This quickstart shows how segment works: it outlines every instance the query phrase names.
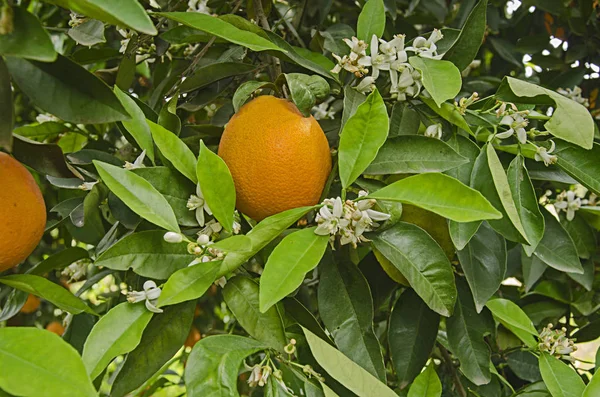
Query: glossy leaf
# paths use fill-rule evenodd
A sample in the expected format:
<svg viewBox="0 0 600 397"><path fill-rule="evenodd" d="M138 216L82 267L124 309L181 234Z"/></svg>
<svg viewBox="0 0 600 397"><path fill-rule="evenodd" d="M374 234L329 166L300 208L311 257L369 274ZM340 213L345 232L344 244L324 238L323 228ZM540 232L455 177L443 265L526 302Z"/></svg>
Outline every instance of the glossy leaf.
<svg viewBox="0 0 600 397"><path fill-rule="evenodd" d="M558 156L557 165L569 175L596 194L600 196L600 165L597 160L600 155L600 145L594 144L590 151L585 149L561 140L556 140L556 147L555 154Z"/></svg>
<svg viewBox="0 0 600 397"><path fill-rule="evenodd" d="M538 257L549 266L561 271L576 273L583 273L583 269L581 265L576 247L568 233L554 216L544 209L543 214L545 221L545 229L544 234L534 253Z"/></svg>
<svg viewBox="0 0 600 397"><path fill-rule="evenodd" d="M599 372L595 372L594 375L590 381L587 385L581 397L593 397L599 395L600 395L600 377Z"/></svg>
<svg viewBox="0 0 600 397"><path fill-rule="evenodd" d="M249 338L235 335L217 335L201 339L194 347L188 359L184 375L187 393L191 397L213 396L226 397L238 397L237 384L238 372L243 360L249 355L268 348L268 346Z"/></svg>
<svg viewBox="0 0 600 397"><path fill-rule="evenodd" d="M502 215L479 192L446 175L439 173L425 173L404 178L370 194L368 197L383 200L404 202L425 209L452 220L460 222L467 222L486 219L499 219Z"/></svg>
<svg viewBox="0 0 600 397"><path fill-rule="evenodd" d="M384 0L369 0L364 5L358 17L357 28L357 37L367 43L370 43L372 36L382 37L384 32L386 19L385 15Z"/></svg>
<svg viewBox="0 0 600 397"><path fill-rule="evenodd" d="M319 268L321 272L318 290L318 299L319 313L324 324L331 334L340 352L374 376L382 381L386 378L384 362L380 345L373 328L373 303L368 283L358 268L353 264L346 262L336 263L333 255L327 254Z"/></svg>
<svg viewBox="0 0 600 397"><path fill-rule="evenodd" d="M570 221L566 219L561 220L561 224L573 241L576 247L579 257L585 259L589 259L596 251L597 246L594 231L592 228L584 219L580 214L576 214L574 218Z"/></svg>
<svg viewBox="0 0 600 397"><path fill-rule="evenodd" d="M113 25L126 26L130 28L149 35L156 35L157 31L148 15L138 0L46 0L49 2L83 15L103 21Z"/></svg>
<svg viewBox="0 0 600 397"><path fill-rule="evenodd" d="M538 333L528 316L524 313L522 309L513 302L509 300L500 298L490 299L486 304L486 306L492 313L497 320L514 333L529 346L532 347L536 346L535 340L532 336L538 336Z"/></svg>
<svg viewBox="0 0 600 397"><path fill-rule="evenodd" d="M190 27L210 34L228 41L248 48L254 51L272 50L286 52L270 41L254 33L240 29L222 19L199 13L173 12L157 13L154 15L162 16Z"/></svg>
<svg viewBox="0 0 600 397"><path fill-rule="evenodd" d="M217 62L198 68L196 73L188 78L181 84L180 89L182 93L190 92L207 86L217 81L225 78L249 73L256 69L256 66L252 64L233 62Z"/></svg>
<svg viewBox="0 0 600 397"><path fill-rule="evenodd" d="M366 174L373 174L377 175L384 174L418 173L433 172L441 172L458 167L469 161L456 152L449 146L442 141L438 139L414 135L407 135L387 140L380 149L376 157L370 164L365 171Z"/></svg>
<svg viewBox="0 0 600 397"><path fill-rule="evenodd" d="M525 291L528 292L541 277L547 268L548 266L540 259L536 256L527 257L524 249L521 255L521 260L523 277L525 285Z"/></svg>
<svg viewBox="0 0 600 397"><path fill-rule="evenodd" d="M177 135L158 124L154 123L150 120L146 120L150 128L154 141L161 152L173 165L179 172L196 184L198 180L196 174L196 157L191 150Z"/></svg>
<svg viewBox="0 0 600 397"><path fill-rule="evenodd" d="M276 349L282 351L287 342L281 318L277 307L272 307L264 313L261 313L259 309L259 288L258 284L249 278L244 276L238 276L229 280L222 292L225 302L239 323L246 331L249 335L271 347Z"/></svg>
<svg viewBox="0 0 600 397"><path fill-rule="evenodd" d="M0 329L0 375L0 386L2 390L13 395L33 397L41 396L68 397L72 396L91 397L98 395L76 350L55 334L33 327L7 327Z"/></svg>
<svg viewBox="0 0 600 397"><path fill-rule="evenodd" d="M425 365L435 344L440 320L440 316L427 307L413 290L407 290L399 297L394 306L390 317L388 335L391 357L401 390L409 385Z"/></svg>
<svg viewBox="0 0 600 397"><path fill-rule="evenodd" d="M21 90L38 106L44 110L64 120L79 124L92 124L113 122L127 119L129 116L117 98L106 84L81 66L63 56L59 56L53 63L46 63L11 57L6 57L6 63L12 77ZM77 103L77 107L70 106Z"/></svg>
<svg viewBox="0 0 600 397"><path fill-rule="evenodd" d="M146 180L132 172L112 165L94 160L94 164L102 180L112 192L116 195L133 211L148 221L170 231L180 231L174 212L165 198Z"/></svg>
<svg viewBox="0 0 600 397"><path fill-rule="evenodd" d="M264 89L268 88L275 89L275 85L273 83L260 81L247 81L240 85L233 95L232 102L235 112L238 112L243 105L249 100L256 91L260 89Z"/></svg>
<svg viewBox="0 0 600 397"><path fill-rule="evenodd" d="M390 228L371 237L373 246L391 262L406 278L417 293L431 309L444 316L449 316L454 308L457 294L451 265L446 255L436 242L423 229L411 224L400 222Z"/></svg>
<svg viewBox="0 0 600 397"><path fill-rule="evenodd" d="M487 0L481 0L472 9L457 39L452 46L444 55L444 59L450 61L455 64L460 71L466 69L476 56L483 41L485 36L486 26Z"/></svg>
<svg viewBox="0 0 600 397"><path fill-rule="evenodd" d="M484 222L462 251L458 251L457 254L473 295L476 311L480 313L488 300L491 297L496 293L505 277L507 262L506 240Z"/></svg>
<svg viewBox="0 0 600 397"><path fill-rule="evenodd" d="M418 131L421 122L420 121L419 113L407 105L401 102L396 102L392 108L392 111L390 119L389 139L403 135L416 135ZM350 91L356 93L355 95L363 96L355 90L348 89L347 91ZM345 90L344 102L346 102L347 93ZM346 103L344 106L344 113L346 110Z"/></svg>
<svg viewBox="0 0 600 397"><path fill-rule="evenodd" d="M56 60L57 55L49 35L44 29L37 17L27 12L26 7L13 7L13 25L14 29L11 34L0 35L0 55L7 56L11 56L43 62L52 62Z"/></svg>
<svg viewBox="0 0 600 397"><path fill-rule="evenodd" d="M72 294L66 289L42 277L28 274L16 274L4 276L0 278L0 283L37 296L46 300L52 303L59 308L72 314L78 314L84 312L97 315L94 310L89 307L86 303Z"/></svg>
<svg viewBox="0 0 600 397"><path fill-rule="evenodd" d="M224 260L217 276L218 277L225 275L234 270L245 262L258 252L290 226L314 207L300 207L285 211L267 218L257 224L246 236L252 240L252 250L244 252L229 253Z"/></svg>
<svg viewBox="0 0 600 397"><path fill-rule="evenodd" d="M466 283L459 279L458 284L458 297L453 315L446 320L446 325L449 345L453 353L459 360L462 373L472 382L477 385L481 385L489 383L491 379L490 366L490 350L484 339L485 336L493 331L494 325L493 320L487 311L477 313L472 296Z"/></svg>
<svg viewBox="0 0 600 397"><path fill-rule="evenodd" d="M459 71L454 64L448 61L425 58L417 56L413 56L409 58L410 64L422 73L422 79L423 85L436 103L438 107L447 100L455 98L460 91L462 84L462 79Z"/></svg>
<svg viewBox="0 0 600 397"><path fill-rule="evenodd" d="M351 86L345 86L344 89L343 108L340 129L341 131L352 115L353 116L360 105L366 100L367 96L359 92Z"/></svg>
<svg viewBox="0 0 600 397"><path fill-rule="evenodd" d="M519 103L536 104L545 104L553 106L555 109L550 119L544 124L544 128L551 134L557 137L586 149L592 149L593 145L594 131L594 122L588 110L580 104L552 90L547 89L534 84L510 77L505 77L497 95L501 100Z"/></svg>
<svg viewBox="0 0 600 397"><path fill-rule="evenodd" d="M95 379L108 365L115 357L132 351L140 342L144 330L152 318L153 313L147 310L143 302L133 304L125 302L114 307L95 324L85 343L82 356L86 369L92 379Z"/></svg>
<svg viewBox="0 0 600 397"><path fill-rule="evenodd" d="M584 382L574 369L548 353L542 352L539 358L539 365L542 378L553 397L581 397L584 392L585 386Z"/></svg>
<svg viewBox="0 0 600 397"><path fill-rule="evenodd" d="M134 139L141 149L146 151L146 154L151 161L154 161L154 145L152 137L152 133L149 125L146 121L146 117L142 110L131 97L115 86L114 91L118 99L129 115L130 119L122 121L122 123L125 128Z"/></svg>
<svg viewBox="0 0 600 397"><path fill-rule="evenodd" d="M104 34L104 25L101 21L90 19L77 26L73 27L67 32L68 36L75 40L79 44L85 46L91 46L102 43L105 43L106 41Z"/></svg>
<svg viewBox="0 0 600 397"><path fill-rule="evenodd" d="M520 378L531 382L535 382L541 380L541 376L537 357L530 352L523 350L518 350L507 355L507 363L510 369Z"/></svg>
<svg viewBox="0 0 600 397"><path fill-rule="evenodd" d="M276 247L270 255L261 276L260 289L260 310L264 313L271 307L300 286L306 274L317 266L323 255L328 244L329 236L321 236L314 233L316 228L313 227L294 232L286 236Z"/></svg>
<svg viewBox="0 0 600 397"><path fill-rule="evenodd" d="M343 187L347 188L360 176L375 158L378 151L388 137L389 121L386 108L383 99L376 89L367 98L364 102L357 107L356 111L346 122L341 133L339 148L339 172Z"/></svg>
<svg viewBox="0 0 600 397"><path fill-rule="evenodd" d="M157 306L160 307L196 299L202 296L213 284L216 278L216 274L221 265L221 261L212 261L204 263L199 263L179 270L172 274L162 288L162 292L157 302Z"/></svg>
<svg viewBox="0 0 600 397"><path fill-rule="evenodd" d="M0 148L3 148L9 151L12 149L12 144L13 140L12 136L14 124L14 111L12 93L12 88L10 82L10 76L6 65L2 59L0 59L0 112L4 115L0 120Z"/></svg>
<svg viewBox="0 0 600 397"><path fill-rule="evenodd" d="M236 198L235 186L230 172L225 162L219 156L208 149L201 140L200 147L200 152L196 168L198 182L206 203L211 210L214 216L220 223L224 229L231 232L233 227Z"/></svg>
<svg viewBox="0 0 600 397"><path fill-rule="evenodd" d="M115 379L111 389L111 396L120 397L138 388L161 368L164 363L174 356L184 343L188 335L194 315L195 302L187 302L164 309L164 313L153 317L146 328L138 346L128 354L123 365Z"/></svg>
<svg viewBox="0 0 600 397"><path fill-rule="evenodd" d="M439 105L431 98L421 96L420 98L428 107L445 120L465 131L472 135L475 135L471 129L465 118L457 109L454 105L447 102L444 102Z"/></svg>
<svg viewBox="0 0 600 397"><path fill-rule="evenodd" d="M303 115L305 118L311 115L311 109L316 105L317 101L326 99L330 89L329 85L323 77L316 75L309 75L298 73L285 73L283 75L290 91L291 99Z"/></svg>
<svg viewBox="0 0 600 397"><path fill-rule="evenodd" d="M408 397L440 397L442 393L442 384L434 368L433 364L431 364L417 377L411 386L408 393Z"/></svg>
<svg viewBox="0 0 600 397"><path fill-rule="evenodd" d="M28 274L42 276L51 271L57 269L62 269L68 266L74 262L89 257L88 251L80 247L69 247L48 257L27 271Z"/></svg>
<svg viewBox="0 0 600 397"><path fill-rule="evenodd" d="M396 393L390 389L376 378L326 342L322 340L306 328L302 328L312 353L319 365L325 369L329 375L360 397L369 397L375 395L379 397L397 397Z"/></svg>

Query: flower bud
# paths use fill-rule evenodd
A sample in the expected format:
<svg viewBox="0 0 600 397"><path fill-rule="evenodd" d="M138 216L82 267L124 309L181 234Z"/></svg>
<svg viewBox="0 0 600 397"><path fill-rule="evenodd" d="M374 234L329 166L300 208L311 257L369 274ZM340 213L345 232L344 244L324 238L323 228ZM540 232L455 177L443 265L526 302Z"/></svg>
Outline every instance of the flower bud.
<svg viewBox="0 0 600 397"><path fill-rule="evenodd" d="M174 232L166 232L163 237L166 242L171 243L180 243L183 241L183 237L181 234Z"/></svg>
<svg viewBox="0 0 600 397"><path fill-rule="evenodd" d="M210 242L210 238L208 235L204 234L200 234L197 240L197 243L201 245L205 245L209 243Z"/></svg>

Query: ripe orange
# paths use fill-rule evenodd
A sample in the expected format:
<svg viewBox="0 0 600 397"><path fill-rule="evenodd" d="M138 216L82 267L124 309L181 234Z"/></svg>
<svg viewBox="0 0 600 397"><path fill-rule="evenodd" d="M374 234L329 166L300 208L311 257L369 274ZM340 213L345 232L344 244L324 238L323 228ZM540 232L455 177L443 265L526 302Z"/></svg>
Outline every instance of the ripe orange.
<svg viewBox="0 0 600 397"><path fill-rule="evenodd" d="M61 322L57 321L53 321L46 326L46 330L47 330L60 336L64 334L65 329Z"/></svg>
<svg viewBox="0 0 600 397"><path fill-rule="evenodd" d="M37 296L30 294L27 299L24 305L21 309L20 312L27 314L28 314L32 313L36 311L40 305L40 300Z"/></svg>
<svg viewBox="0 0 600 397"><path fill-rule="evenodd" d="M185 342L184 341L184 346L192 348L201 338L201 335L198 329L194 326L192 326L192 327Z"/></svg>
<svg viewBox="0 0 600 397"><path fill-rule="evenodd" d="M228 166L232 174L236 189L238 210L258 221L288 209L317 204L331 169L331 159L329 145L322 129L312 116L304 117L293 103L287 100L265 95L257 97L245 105L231 118L224 131L218 152Z"/></svg>
<svg viewBox="0 0 600 397"><path fill-rule="evenodd" d="M16 160L7 154L0 152L0 211L0 217L2 224L0 228L0 272L16 266L28 257L37 245L42 237L46 223L46 209L41 192L34 179L27 169Z"/></svg>

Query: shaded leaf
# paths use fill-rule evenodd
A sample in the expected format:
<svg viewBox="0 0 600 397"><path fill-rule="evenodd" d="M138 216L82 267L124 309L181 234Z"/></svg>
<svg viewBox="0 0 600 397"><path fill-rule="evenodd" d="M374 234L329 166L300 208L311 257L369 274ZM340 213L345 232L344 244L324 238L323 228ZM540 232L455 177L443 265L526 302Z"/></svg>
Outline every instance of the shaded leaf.
<svg viewBox="0 0 600 397"><path fill-rule="evenodd" d="M543 215L545 220L545 227L544 234L534 253L538 257L549 266L561 271L575 273L583 274L583 269L580 262L576 247L568 233L554 216L547 211L543 211Z"/></svg>
<svg viewBox="0 0 600 397"><path fill-rule="evenodd" d="M486 22L487 0L481 0L472 9L457 39L449 50L444 55L444 59L450 61L455 64L460 71L466 69L476 56L484 39L486 27Z"/></svg>
<svg viewBox="0 0 600 397"><path fill-rule="evenodd" d="M14 29L12 33L0 35L0 55L11 56L44 62L52 62L56 60L57 54L55 50L50 37L36 16L27 12L26 7L13 7L13 25Z"/></svg>

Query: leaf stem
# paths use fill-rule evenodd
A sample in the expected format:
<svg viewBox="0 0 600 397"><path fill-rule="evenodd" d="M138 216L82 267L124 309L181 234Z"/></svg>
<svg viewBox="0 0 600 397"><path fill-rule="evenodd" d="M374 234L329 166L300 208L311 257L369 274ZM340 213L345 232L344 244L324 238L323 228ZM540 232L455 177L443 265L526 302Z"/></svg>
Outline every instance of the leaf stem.
<svg viewBox="0 0 600 397"><path fill-rule="evenodd" d="M438 347L442 355L443 359L451 374L457 391L461 397L467 397L466 392L459 378L453 363L451 357L445 347L438 343Z"/></svg>

